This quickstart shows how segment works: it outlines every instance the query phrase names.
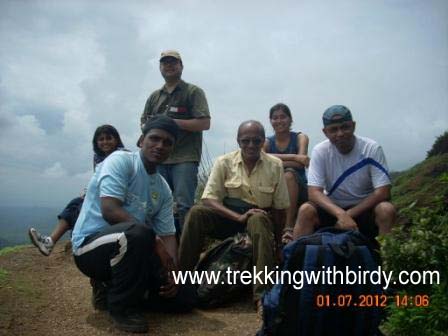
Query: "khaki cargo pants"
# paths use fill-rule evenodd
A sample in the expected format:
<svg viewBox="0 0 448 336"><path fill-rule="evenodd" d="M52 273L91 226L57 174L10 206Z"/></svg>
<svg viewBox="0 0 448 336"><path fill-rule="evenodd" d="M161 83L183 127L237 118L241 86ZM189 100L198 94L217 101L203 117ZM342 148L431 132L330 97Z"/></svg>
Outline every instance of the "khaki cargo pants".
<svg viewBox="0 0 448 336"><path fill-rule="evenodd" d="M247 231L253 243L253 263L256 267L257 273L263 270L267 267L268 272L274 270L275 265L274 248L274 226L272 221L269 216L262 214L255 214L249 217L246 226L242 224L222 217L209 208L201 205L195 205L190 210L186 217L180 242L179 255L180 268L182 271L193 270L198 261L200 254L203 250L206 238L223 239L234 235L239 232ZM253 296L255 301L260 299L265 290L270 289L270 284L265 284L255 283L253 286ZM264 280L264 273L259 277Z"/></svg>

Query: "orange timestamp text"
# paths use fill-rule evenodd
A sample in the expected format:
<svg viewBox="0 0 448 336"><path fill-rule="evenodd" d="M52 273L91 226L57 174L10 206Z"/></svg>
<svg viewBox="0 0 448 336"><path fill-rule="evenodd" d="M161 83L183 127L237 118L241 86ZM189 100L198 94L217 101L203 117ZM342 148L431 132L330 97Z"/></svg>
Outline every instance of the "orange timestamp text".
<svg viewBox="0 0 448 336"><path fill-rule="evenodd" d="M429 295L422 294L414 295L404 295L406 294L391 296L383 294L359 294L361 295L343 294L332 295L326 294L318 294L315 299L315 305L319 308L338 308L361 307L380 307L378 308L386 307L391 300L397 307L428 307L430 304L430 299Z"/></svg>

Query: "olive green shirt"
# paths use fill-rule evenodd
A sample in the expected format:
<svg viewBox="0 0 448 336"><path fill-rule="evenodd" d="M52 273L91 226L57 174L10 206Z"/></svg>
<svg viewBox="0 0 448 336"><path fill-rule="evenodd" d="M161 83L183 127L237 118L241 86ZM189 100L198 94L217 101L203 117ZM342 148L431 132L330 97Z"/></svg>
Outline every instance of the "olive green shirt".
<svg viewBox="0 0 448 336"><path fill-rule="evenodd" d="M201 199L213 199L222 202L225 197L236 198L261 208L287 209L290 205L289 196L283 170L283 165L281 160L271 155L261 152L260 157L251 173L248 174L243 161L241 150L238 150L219 157L216 161L213 167Z"/></svg>
<svg viewBox="0 0 448 336"><path fill-rule="evenodd" d="M186 120L200 118L210 118L209 110L204 91L200 88L194 85L181 80L171 94L166 90L165 85L160 89L153 92L148 99L141 117L141 125L145 124L147 120L156 115L165 115L175 119L181 119ZM201 158L202 146L202 131L196 132L191 132L184 130L180 130L174 150L164 164L173 164L185 162L199 162Z"/></svg>

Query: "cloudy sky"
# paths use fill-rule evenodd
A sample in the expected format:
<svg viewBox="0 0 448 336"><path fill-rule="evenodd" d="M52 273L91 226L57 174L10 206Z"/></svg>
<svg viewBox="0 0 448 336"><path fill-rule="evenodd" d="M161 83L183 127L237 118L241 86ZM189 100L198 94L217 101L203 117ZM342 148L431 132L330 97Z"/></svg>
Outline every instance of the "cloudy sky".
<svg viewBox="0 0 448 336"><path fill-rule="evenodd" d="M357 133L377 140L384 147L391 170L403 170L422 160L436 137L448 128L448 2L444 0L366 0L216 1L196 0L174 1L0 1L0 205L62 206L79 193L92 174L92 135L97 125L109 123L117 127L127 147L134 150L139 133L139 118L148 95L163 84L158 68L158 58L162 49L176 49L181 52L185 65L183 78L202 87L206 93L212 116L212 126L205 136L205 143L212 158L236 148L235 131L240 122L250 118L260 120L271 134L268 116L269 107L278 102L288 103L293 113L294 128L308 134L311 140L310 148L324 139L321 129L321 113L332 104L344 104L350 108L357 122Z"/></svg>

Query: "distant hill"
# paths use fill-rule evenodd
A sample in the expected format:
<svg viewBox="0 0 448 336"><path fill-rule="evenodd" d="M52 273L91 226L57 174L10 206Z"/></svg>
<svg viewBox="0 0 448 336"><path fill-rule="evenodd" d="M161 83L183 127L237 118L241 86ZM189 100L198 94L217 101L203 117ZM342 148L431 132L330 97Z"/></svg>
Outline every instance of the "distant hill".
<svg viewBox="0 0 448 336"><path fill-rule="evenodd" d="M29 227L34 227L47 234L50 233L57 221L57 215L61 209L42 207L10 207L0 206L0 249L8 246L12 246L22 244L28 244L29 240L27 231Z"/></svg>
<svg viewBox="0 0 448 336"><path fill-rule="evenodd" d="M65 335L93 334L98 335L107 335L116 334L106 314L94 312L90 305L91 289L87 278L78 271L69 252L63 252L63 246L59 243L51 256L47 258L41 256L34 247L23 247L15 252L0 257L0 331L5 330L7 335L59 335L63 329ZM208 335L217 333L224 335L239 335L243 327L247 334L254 334L260 323L256 318L251 300L243 297L243 301L237 305L216 309L211 312L196 310L192 313L179 315L149 313L151 334L178 335ZM401 210L413 205L413 209L423 207L438 208L442 199L446 209L448 209L448 154L432 156L404 172L393 173L393 203ZM443 335L447 324L446 312L447 302L441 299L442 295L437 296L437 287L430 292L429 288L423 292L431 297L431 305L425 308L417 307L397 308L392 302L389 306L387 324L381 328L388 335ZM438 242L448 241L441 234L434 249L426 247L435 241L432 236L419 233L422 222L410 220L411 225L402 230L401 226L389 236L388 244L396 244L382 251L384 264L390 265L393 260L403 260L417 250L417 257L423 255L435 265L433 269L445 269L448 249ZM57 209L43 208L10 208L0 207L0 249L4 243L10 245L28 243L27 230L29 226L34 226L45 232L50 232L56 222ZM410 258L399 264L401 270L413 260L414 264L419 262L420 258ZM446 291L446 276L442 276L443 283L438 287ZM432 250L444 252L436 255ZM447 217L448 210L442 214ZM422 262L423 267L429 264ZM424 243L425 248L419 248Z"/></svg>
<svg viewBox="0 0 448 336"><path fill-rule="evenodd" d="M448 183L441 183L441 179L448 181L448 154L443 154L430 157L407 170L402 172L395 172L391 173L393 181L392 194L392 199L397 208L400 209L407 207L414 203L419 207L432 207L436 199L443 199L448 208ZM0 206L0 249L7 246L11 246L30 243L27 232L29 227L35 227L42 232L47 234L51 232L57 221L57 215L61 209L44 207L8 207Z"/></svg>
<svg viewBox="0 0 448 336"><path fill-rule="evenodd" d="M13 246L16 245L7 240L0 237L0 249L4 247L11 246Z"/></svg>
<svg viewBox="0 0 448 336"><path fill-rule="evenodd" d="M448 182L448 166L448 154L432 156L405 171L399 173L395 173L393 177L392 199L398 210L413 204L418 207L432 207L441 199L448 208Z"/></svg>

